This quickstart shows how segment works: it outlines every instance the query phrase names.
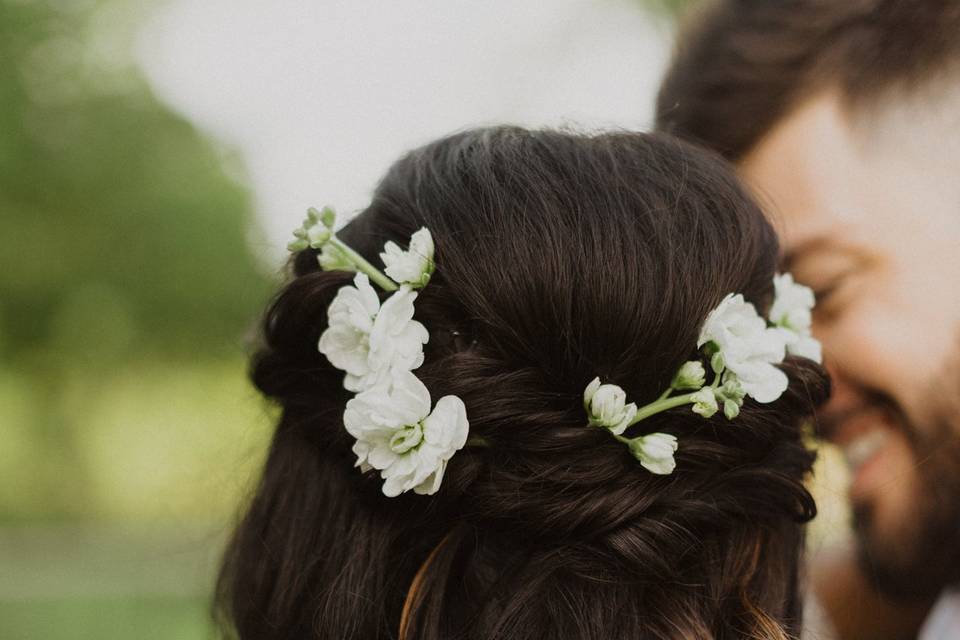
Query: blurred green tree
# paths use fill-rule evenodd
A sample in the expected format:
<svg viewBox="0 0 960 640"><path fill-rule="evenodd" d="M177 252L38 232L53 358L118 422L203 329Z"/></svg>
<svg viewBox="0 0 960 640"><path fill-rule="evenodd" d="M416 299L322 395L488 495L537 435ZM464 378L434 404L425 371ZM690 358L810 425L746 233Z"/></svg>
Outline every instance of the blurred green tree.
<svg viewBox="0 0 960 640"><path fill-rule="evenodd" d="M151 6L137 0L0 0L0 241L0 471L0 521L116 516L124 487L138 490L120 516L136 513L135 504L153 505L152 515L176 495L199 495L208 500L195 513L218 501L212 492L199 491L193 473L211 467L209 457L217 443L232 442L255 419L242 412L245 388L241 378L244 335L262 307L272 283L253 252L258 236L248 189L234 177L240 163L157 100L135 66L131 52L136 29ZM132 452L130 443L149 443ZM189 456L201 441L206 447Z"/></svg>
<svg viewBox="0 0 960 640"><path fill-rule="evenodd" d="M265 297L269 282L250 251L250 235L254 232L249 191L224 172L225 154L155 99L133 66L123 41L133 36L117 26L125 14L119 2L48 3L0 0L0 239L0 352L8 362L26 353L55 351L54 359L110 360L112 356L149 351L193 356L239 350L240 337Z"/></svg>

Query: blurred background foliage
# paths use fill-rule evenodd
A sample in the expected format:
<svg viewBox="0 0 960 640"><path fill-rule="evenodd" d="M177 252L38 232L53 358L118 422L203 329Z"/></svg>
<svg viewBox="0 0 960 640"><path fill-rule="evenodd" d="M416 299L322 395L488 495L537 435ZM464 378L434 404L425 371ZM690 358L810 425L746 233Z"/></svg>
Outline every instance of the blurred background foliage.
<svg viewBox="0 0 960 640"><path fill-rule="evenodd" d="M0 239L0 480L0 638L196 638L209 636L206 609L218 549L236 507L257 470L272 423L270 412L245 381L246 338L278 275L254 258L260 238L240 158L202 135L153 96L130 55L136 29L150 14L151 4L132 0L0 0ZM647 0L639 5L668 15L685 3L680 0Z"/></svg>
<svg viewBox="0 0 960 640"><path fill-rule="evenodd" d="M130 32L116 27L132 23L133 5L107 2L40 3L3 0L0 4L0 233L6 241L0 262L0 401L4 407L0 515L5 520L147 515L171 484L147 465L137 467L143 477L115 483L116 469L135 465L138 451L161 453L164 444L177 446L167 453L185 465L196 456L190 444L231 423L226 416L200 416L199 407L184 407L184 396L205 405L223 384L224 362L243 355L243 335L269 291L269 278L251 255L250 242L256 242L249 192L224 169L238 163L153 98L125 52ZM109 487L140 495L140 507ZM154 429L164 432L159 443L148 438ZM189 423L195 433L178 433Z"/></svg>
<svg viewBox="0 0 960 640"><path fill-rule="evenodd" d="M135 2L105 1L38 2L0 0L0 239L0 479L0 638L204 637L206 600L221 534L259 460L271 421L244 379L245 336L270 292L272 276L253 256L258 234L239 159L207 139L154 98L132 62L131 47L136 27L150 7Z"/></svg>

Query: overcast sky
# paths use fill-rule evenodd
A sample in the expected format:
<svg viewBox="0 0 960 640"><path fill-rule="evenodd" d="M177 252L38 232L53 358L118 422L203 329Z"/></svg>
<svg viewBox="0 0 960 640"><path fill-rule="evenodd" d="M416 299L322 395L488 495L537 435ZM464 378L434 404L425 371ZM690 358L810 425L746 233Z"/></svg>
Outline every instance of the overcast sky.
<svg viewBox="0 0 960 640"><path fill-rule="evenodd" d="M558 125L644 129L650 126L655 89L669 52L671 25L644 12L635 0L402 0L295 1L291 0L172 0L149 21L138 40L138 58L157 94L205 131L241 153L268 241L262 257L278 263L291 230L298 225L307 206L329 203L346 213L364 207L379 177L403 151L469 125L507 122L531 126Z"/></svg>

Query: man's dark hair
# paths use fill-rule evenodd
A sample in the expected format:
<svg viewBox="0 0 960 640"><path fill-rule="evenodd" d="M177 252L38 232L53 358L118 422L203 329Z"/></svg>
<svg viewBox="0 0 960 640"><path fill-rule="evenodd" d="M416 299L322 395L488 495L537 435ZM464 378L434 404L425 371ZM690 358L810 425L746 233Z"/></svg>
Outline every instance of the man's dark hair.
<svg viewBox="0 0 960 640"><path fill-rule="evenodd" d="M960 63L960 3L955 0L714 0L697 7L680 32L674 59L658 94L656 109L656 128L711 147L733 161L741 158L786 114L802 100L827 87L836 87L849 105L863 104L895 90L909 91L936 81Z"/></svg>

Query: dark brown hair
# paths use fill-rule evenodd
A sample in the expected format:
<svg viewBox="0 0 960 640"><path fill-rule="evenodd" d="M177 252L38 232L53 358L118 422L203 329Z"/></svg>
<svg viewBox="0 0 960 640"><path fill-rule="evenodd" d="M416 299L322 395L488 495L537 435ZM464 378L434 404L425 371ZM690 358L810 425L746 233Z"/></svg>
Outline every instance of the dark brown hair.
<svg viewBox="0 0 960 640"><path fill-rule="evenodd" d="M705 145L736 161L742 157L782 118L802 100L823 89L834 86L850 105L868 103L895 90L909 92L960 69L960 4L955 0L708 0L697 6L679 33L674 58L661 87L656 104L656 128Z"/></svg>
<svg viewBox="0 0 960 640"><path fill-rule="evenodd" d="M809 361L787 359L790 388L778 402L763 405L748 401L737 420L703 419L686 408L671 410L637 424L636 434L658 431L678 436L677 471L666 477L649 473L603 430L587 427L581 393L593 376L621 385L638 405L655 400L683 361L695 356L699 326L727 292L739 292L765 309L779 250L775 233L721 160L668 137L626 133L588 136L495 127L458 134L413 152L394 165L377 189L371 204L339 234L371 261L389 238L403 244L419 226L429 227L435 239L437 272L417 300L416 315L431 332L424 365L415 371L435 397L456 393L466 404L471 432L489 446L469 446L453 456L438 494L383 497L378 475L359 471L341 420L346 400L341 374L316 351L328 304L351 274L319 271L314 250L295 255L292 278L266 313L262 346L253 359L252 381L283 409L260 483L226 553L219 584L219 606L224 633L250 639L396 639L402 608L415 575L432 551L410 618L407 639L524 639L785 638L799 629L797 572L803 523L816 513L803 481L814 458L802 442L800 424L827 392L823 372Z"/></svg>

